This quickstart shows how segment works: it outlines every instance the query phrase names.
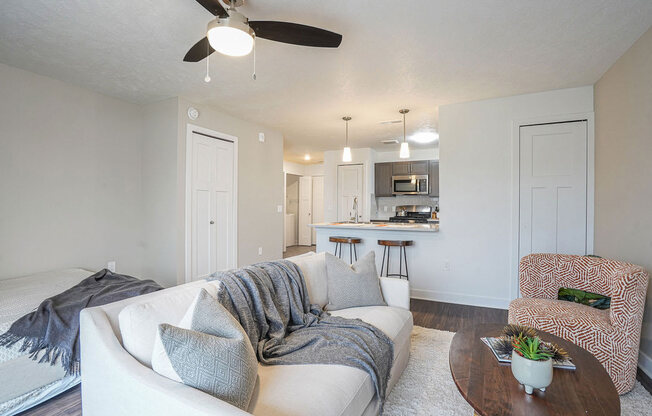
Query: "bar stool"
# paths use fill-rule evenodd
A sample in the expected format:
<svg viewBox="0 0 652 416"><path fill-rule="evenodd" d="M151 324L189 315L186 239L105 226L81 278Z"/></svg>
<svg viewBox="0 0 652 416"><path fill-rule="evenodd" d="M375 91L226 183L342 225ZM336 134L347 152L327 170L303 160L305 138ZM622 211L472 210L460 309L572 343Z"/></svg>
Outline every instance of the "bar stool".
<svg viewBox="0 0 652 416"><path fill-rule="evenodd" d="M349 244L350 258L350 263L353 263L353 259L355 254L355 261L357 261L357 253L355 245L361 243L362 240L360 238L352 237L334 236L329 237L329 241L336 243L334 255L342 259L342 244ZM339 256L338 253L338 247L339 249Z"/></svg>
<svg viewBox="0 0 652 416"><path fill-rule="evenodd" d="M378 240L378 245L384 246L383 253L383 259L381 263L381 271L380 276L382 276L385 270L385 277L394 276L401 278L405 277L409 281L408 272L408 266L406 254L406 247L414 245L414 242L410 240ZM399 274L389 274L390 258L390 247L399 247ZM402 275L403 259L405 263L405 274ZM385 258L387 259L385 263Z"/></svg>

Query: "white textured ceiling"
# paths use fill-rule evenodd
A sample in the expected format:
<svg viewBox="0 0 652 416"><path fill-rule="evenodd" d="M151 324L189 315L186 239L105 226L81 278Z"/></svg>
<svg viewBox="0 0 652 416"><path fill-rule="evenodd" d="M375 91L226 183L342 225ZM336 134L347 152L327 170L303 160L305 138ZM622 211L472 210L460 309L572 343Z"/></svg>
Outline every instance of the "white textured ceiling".
<svg viewBox="0 0 652 416"><path fill-rule="evenodd" d="M286 159L300 162L305 151L319 159L319 152L343 146L343 115L351 115L350 134L352 147L380 147L378 140L401 135L401 124L382 124L378 122L400 118L398 108L408 107L408 134L427 127L436 128L438 106L448 103L592 84L652 25L652 0L401 0L250 0L239 10L253 20L285 20L322 27L343 34L341 48L333 50L299 47L259 39L257 46L257 82L251 79L252 57L232 58L214 54L211 61L212 83L203 83L205 63L182 63L183 54L203 35L211 15L193 0L0 0L0 62L66 81L133 102L147 103L178 95L216 106L233 115L278 129L285 135Z"/></svg>

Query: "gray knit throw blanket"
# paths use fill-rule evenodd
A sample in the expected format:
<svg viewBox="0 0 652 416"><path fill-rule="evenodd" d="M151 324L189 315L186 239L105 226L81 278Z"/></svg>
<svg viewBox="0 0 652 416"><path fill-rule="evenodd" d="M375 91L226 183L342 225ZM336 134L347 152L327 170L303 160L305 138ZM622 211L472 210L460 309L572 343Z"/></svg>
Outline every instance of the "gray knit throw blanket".
<svg viewBox="0 0 652 416"><path fill-rule="evenodd" d="M85 279L71 288L42 302L35 311L29 313L15 321L7 332L0 336L0 346L9 346L22 341L20 352L28 351L32 359L53 365L59 361L68 375L80 375L79 315L82 309L111 303L116 301L162 289L163 288L151 280L140 280L131 276L116 274L104 269Z"/></svg>
<svg viewBox="0 0 652 416"><path fill-rule="evenodd" d="M268 365L322 364L344 365L361 369L369 374L373 382L382 407L393 359L393 342L379 329L358 319L349 319L332 316L316 305L311 305L302 271L293 263L285 260L260 263L248 267L214 274L210 280L217 280L222 283L217 298L242 325L250 340L260 363Z"/></svg>

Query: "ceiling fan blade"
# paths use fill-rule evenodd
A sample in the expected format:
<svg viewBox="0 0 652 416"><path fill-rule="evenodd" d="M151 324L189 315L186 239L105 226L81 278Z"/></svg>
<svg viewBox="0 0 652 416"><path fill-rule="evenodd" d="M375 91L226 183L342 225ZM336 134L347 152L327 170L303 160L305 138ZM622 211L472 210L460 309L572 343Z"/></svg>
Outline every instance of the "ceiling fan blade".
<svg viewBox="0 0 652 416"><path fill-rule="evenodd" d="M342 40L342 35L322 29L305 25L293 23L274 21L249 21L248 23L255 33L256 37L263 38L280 42L304 46L319 47L337 48L340 44Z"/></svg>
<svg viewBox="0 0 652 416"><path fill-rule="evenodd" d="M210 45L206 36L204 38L197 42L186 54L183 60L186 62L198 62L204 59L215 51Z"/></svg>
<svg viewBox="0 0 652 416"><path fill-rule="evenodd" d="M202 6L215 16L218 16L222 18L226 18L230 16L218 0L195 0Z"/></svg>

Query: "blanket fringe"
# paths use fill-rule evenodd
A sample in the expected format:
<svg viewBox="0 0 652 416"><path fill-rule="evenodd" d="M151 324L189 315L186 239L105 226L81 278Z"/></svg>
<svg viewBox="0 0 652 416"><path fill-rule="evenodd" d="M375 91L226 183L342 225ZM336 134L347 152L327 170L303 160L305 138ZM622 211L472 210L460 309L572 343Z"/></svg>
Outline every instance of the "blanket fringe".
<svg viewBox="0 0 652 416"><path fill-rule="evenodd" d="M72 353L56 346L51 346L41 340L37 337L22 337L9 332L0 335L0 347L10 347L17 343L23 341L18 352L28 352L29 358L40 363L48 363L53 366L59 360L66 373L66 376L72 375L76 376L80 376L80 365L79 361L73 359ZM40 352L44 353L39 358Z"/></svg>

